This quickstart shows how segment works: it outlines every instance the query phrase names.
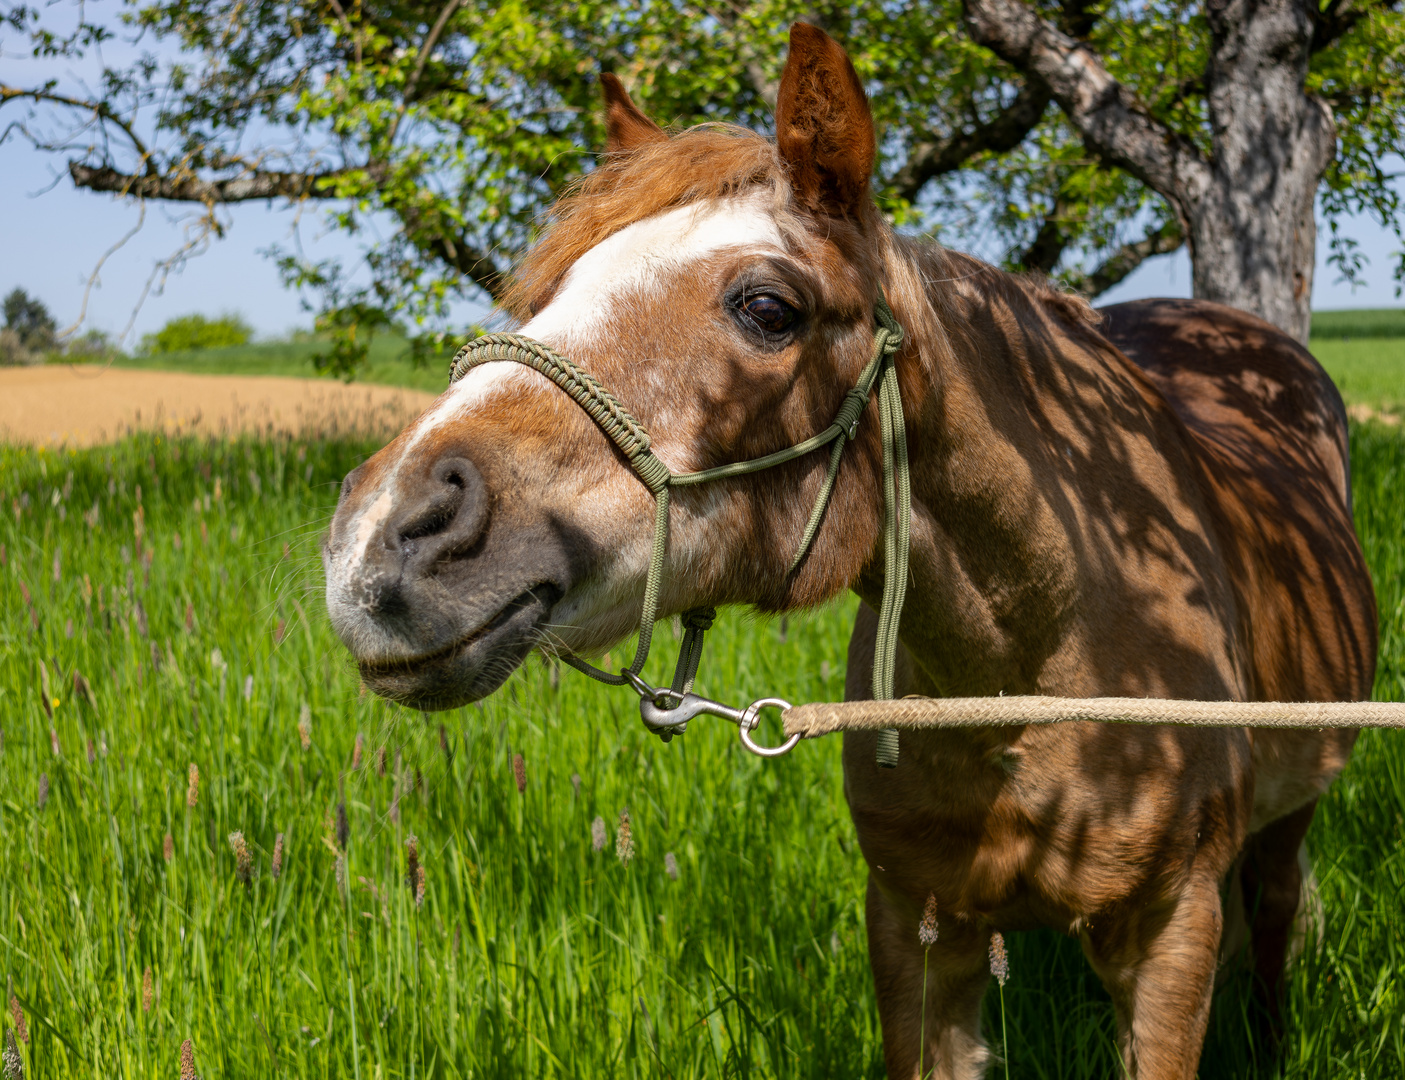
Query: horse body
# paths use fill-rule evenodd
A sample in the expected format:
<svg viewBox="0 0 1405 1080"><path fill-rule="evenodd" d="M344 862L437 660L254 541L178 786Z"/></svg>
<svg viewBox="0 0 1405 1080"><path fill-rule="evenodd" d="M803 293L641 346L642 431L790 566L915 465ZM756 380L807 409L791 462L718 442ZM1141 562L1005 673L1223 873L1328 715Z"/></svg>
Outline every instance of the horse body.
<svg viewBox="0 0 1405 1080"><path fill-rule="evenodd" d="M1374 602L1349 517L1341 401L1308 354L1261 322L1213 305L1120 305L1103 323L1080 302L943 249L894 237L870 202L874 134L861 87L842 50L818 30L797 26L779 95L776 143L740 131L692 130L670 140L606 79L611 151L522 266L505 306L528 334L571 356L621 395L654 435L654 450L674 472L759 457L823 429L866 360L880 286L908 334L896 363L908 425L913 493L910 589L901 624L898 693L1136 695L1210 699L1365 697L1374 666ZM1298 852L1317 796L1345 762L1352 741L1345 734L1075 725L903 734L898 768L877 769L872 734L845 738L844 785L870 874L867 927L890 1075L974 1077L984 1065L978 1018L991 931L1049 925L1078 935L1118 1009L1128 1072L1139 1077L1191 1077L1199 1056L1224 918L1219 889L1228 876L1252 899L1255 960L1272 1011L1299 891ZM640 611L653 502L610 443L545 377L510 364L478 366L403 434L349 477L324 549L330 615L373 690L423 708L448 707L491 693L533 647L599 652L627 634ZM662 614L727 602L780 611L819 603L850 587L864 599L850 650L847 696L867 696L876 607L882 592L881 459L873 404L851 444L814 546L793 574L785 572L825 469L821 453L751 477L676 491ZM929 895L939 908L939 940L924 959L916 928Z"/></svg>
<svg viewBox="0 0 1405 1080"><path fill-rule="evenodd" d="M986 278L955 321L971 339L953 346L970 363L944 366L938 420L921 432L960 430L960 440L914 438L914 591L905 614L899 693L934 695L1040 694L1278 700L1352 700L1369 695L1376 647L1371 584L1352 531L1347 496L1344 410L1329 380L1301 347L1255 318L1212 304L1166 301L1122 305L1106 314L1109 342L1063 301L1040 307L1024 288ZM1222 931L1221 882L1234 873L1234 897L1250 897L1255 962L1272 1020L1301 883L1298 853L1316 798L1346 763L1355 733L1129 728L1071 723L1054 728L904 733L900 768L877 769L871 732L845 738L846 793L870 872L868 926L891 1075L913 1075L924 1031L939 1075L977 1075L985 1055L976 1036L990 932L1052 926L1077 935L1119 1008L1127 1067L1137 1076L1193 1076L1198 1059ZM860 579L865 602L851 642L846 697L866 698L880 583ZM911 931L931 895L942 917L942 937L926 956ZM929 982L928 1016L919 1015L924 962Z"/></svg>

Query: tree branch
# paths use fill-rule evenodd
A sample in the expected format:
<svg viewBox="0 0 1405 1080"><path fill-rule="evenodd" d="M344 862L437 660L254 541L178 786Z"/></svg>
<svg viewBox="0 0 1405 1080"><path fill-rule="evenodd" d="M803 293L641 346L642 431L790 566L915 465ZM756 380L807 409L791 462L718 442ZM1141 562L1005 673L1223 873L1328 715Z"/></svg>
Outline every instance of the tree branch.
<svg viewBox="0 0 1405 1080"><path fill-rule="evenodd" d="M1017 147L1042 117L1053 97L1041 78L1032 77L1009 105L990 121L969 132L958 132L933 142L917 142L911 147L906 164L895 175L892 182L900 195L910 201L915 200L924 185L934 178L960 168L972 157L983 152L1004 153Z"/></svg>
<svg viewBox="0 0 1405 1080"><path fill-rule="evenodd" d="M1195 144L1151 116L1143 104L1105 69L1093 51L1041 18L1022 0L964 0L966 25L974 40L1023 72L1041 78L1090 149L1110 164L1120 167L1180 207L1197 201L1211 180L1210 167Z"/></svg>
<svg viewBox="0 0 1405 1080"><path fill-rule="evenodd" d="M129 123L113 112L108 103L103 101L90 101L55 93L47 89L27 89L0 84L0 106L11 100L27 98L36 102L46 102L93 113L97 119L115 124L126 136L135 151L145 164L149 176L156 174L148 149Z"/></svg>
<svg viewBox="0 0 1405 1080"><path fill-rule="evenodd" d="M174 176L157 174L131 175L109 167L95 167L69 162L69 171L75 186L96 191L112 192L120 195L180 202L196 202L208 205L284 197L290 199L329 198L334 196L318 190L320 182L346 174L350 170L335 170L311 173L305 172L253 171L229 179L209 180L190 174Z"/></svg>
<svg viewBox="0 0 1405 1080"><path fill-rule="evenodd" d="M1070 283L1077 291L1090 299L1094 299L1119 283L1148 258L1173 252L1182 246L1184 238L1180 225L1169 222L1148 233L1142 240L1123 245L1090 274L1075 278Z"/></svg>
<svg viewBox="0 0 1405 1080"><path fill-rule="evenodd" d="M1068 218L1071 205L1061 198L1057 198L1053 209L1044 220L1033 241L1020 260L1020 268L1025 271L1037 271L1047 275L1052 273L1068 243L1069 238L1064 228L1064 223Z"/></svg>

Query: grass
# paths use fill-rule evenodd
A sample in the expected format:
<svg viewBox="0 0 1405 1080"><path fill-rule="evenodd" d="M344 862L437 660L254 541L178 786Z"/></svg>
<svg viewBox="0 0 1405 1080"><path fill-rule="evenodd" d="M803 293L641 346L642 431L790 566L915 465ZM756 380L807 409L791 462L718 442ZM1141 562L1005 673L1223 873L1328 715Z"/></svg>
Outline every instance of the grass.
<svg viewBox="0 0 1405 1080"><path fill-rule="evenodd" d="M344 442L210 442L142 437L75 453L0 448L0 959L27 1022L26 1077L174 1077L187 1037L202 1077L881 1077L881 1048L863 933L863 868L841 791L838 739L818 740L773 763L743 753L729 724L703 719L667 746L645 733L626 694L532 663L482 706L424 718L366 696L320 609L316 542L343 475L374 446ZM1283 1077L1381 1077L1405 1073L1405 747L1399 733L1365 732L1346 775L1328 792L1310 837L1326 912L1323 940L1295 969ZM984 1030L1016 1078L1076 1078L1116 1074L1111 1007L1074 941L1049 933L1012 935L1004 1018L990 995ZM782 626L726 612L709 640L702 691L734 702L776 692L797 701L840 697L851 601ZM1357 516L1383 613L1379 697L1405 700L1405 434L1373 424L1353 430ZM1232 979L1218 994L1202 1077L1272 1076L1246 1037L1247 986ZM422 907L406 882L409 836L427 873ZM628 808L635 854L627 865L615 856L615 825ZM246 836L257 872L244 886L228 834ZM344 803L349 838L339 879L338 807ZM277 880L269 862L280 832L286 851ZM199 767L198 798L186 805L190 764ZM599 852L591 841L597 816L611 838ZM515 781L513 755L523 755L525 791ZM660 648L651 673L662 679L668 650Z"/></svg>
<svg viewBox="0 0 1405 1080"><path fill-rule="evenodd" d="M120 356L114 360L115 366L140 369L230 375L267 375L311 378L320 377L312 358L322 344L312 340L255 343L221 348L178 351L147 356ZM411 362L404 339L382 334L372 340L366 366L357 372L357 381L406 387L438 393L447 386L449 355L443 357L443 363L419 368Z"/></svg>
<svg viewBox="0 0 1405 1080"><path fill-rule="evenodd" d="M1368 405L1388 412L1398 412L1405 404L1405 338L1354 338L1349 340L1320 338L1312 338L1310 349L1332 378L1348 404Z"/></svg>

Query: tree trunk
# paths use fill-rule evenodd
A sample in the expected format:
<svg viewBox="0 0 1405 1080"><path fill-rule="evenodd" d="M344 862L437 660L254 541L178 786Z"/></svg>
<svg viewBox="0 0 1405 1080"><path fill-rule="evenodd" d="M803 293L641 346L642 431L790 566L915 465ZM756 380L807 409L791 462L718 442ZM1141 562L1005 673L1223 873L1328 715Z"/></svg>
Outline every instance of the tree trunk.
<svg viewBox="0 0 1405 1080"><path fill-rule="evenodd" d="M1134 94L1113 78L1090 48L1043 19L1022 0L965 0L967 26L975 40L1024 72L1042 79L1090 149L1108 164L1122 168L1165 197L1181 219L1192 257L1194 294L1257 314L1301 341L1307 342L1315 252L1315 196L1321 177L1336 153L1336 132L1329 107L1304 92L1319 16L1314 0L1206 0L1212 47L1206 73L1211 152L1208 158L1194 141L1154 118Z"/></svg>
<svg viewBox="0 0 1405 1080"><path fill-rule="evenodd" d="M1188 185L1173 202L1184 218L1192 261L1194 295L1255 313L1305 343L1309 332L1316 235L1315 198L1320 179L1336 153L1336 129L1329 107L1303 92L1314 26L1311 8L1299 0L1209 0L1208 13L1212 34L1212 51L1206 76L1212 145L1207 184Z"/></svg>

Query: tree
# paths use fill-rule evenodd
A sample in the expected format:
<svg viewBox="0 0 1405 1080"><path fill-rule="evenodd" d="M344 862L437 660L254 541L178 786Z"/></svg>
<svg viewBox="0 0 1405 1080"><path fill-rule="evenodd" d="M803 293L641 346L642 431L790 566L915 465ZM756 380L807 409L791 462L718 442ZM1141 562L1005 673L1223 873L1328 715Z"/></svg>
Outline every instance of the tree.
<svg viewBox="0 0 1405 1080"><path fill-rule="evenodd" d="M39 53L74 60L120 32L161 45L129 67L106 69L94 94L58 85L0 86L0 107L28 104L6 130L68 157L71 181L83 189L202 205L211 231L223 206L257 198L326 203L335 226L357 234L373 218L390 221L389 238L365 243L366 281L338 262L310 263L285 250L279 262L287 281L321 290L320 326L334 334L328 364L346 371L362 358L369 334L394 322L414 324L422 352L440 349L452 300L499 293L514 253L530 240L545 208L585 168L600 143L597 73L612 69L653 116L679 124L721 119L767 129L790 20L816 20L851 49L884 135L877 193L894 223L991 252L1012 267L1046 272L1095 297L1148 258L1190 244L1196 294L1240 305L1305 338L1315 250L1314 197L1320 198L1332 236L1334 266L1357 281L1365 262L1336 228L1344 213L1365 211L1400 236L1401 222L1388 162L1403 149L1405 25L1394 0L935 0L922 4L801 5L790 0L661 3L457 0L127 0L120 20L86 21L85 9L10 7L5 20ZM54 12L73 10L62 30Z"/></svg>
<svg viewBox="0 0 1405 1080"><path fill-rule="evenodd" d="M17 287L4 297L3 304L4 327L15 335L20 345L27 350L38 351L54 347L56 324L44 303L37 298L31 297L22 289Z"/></svg>

